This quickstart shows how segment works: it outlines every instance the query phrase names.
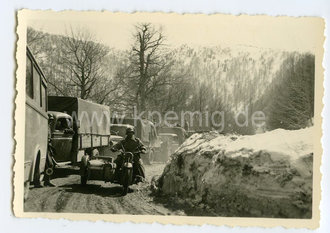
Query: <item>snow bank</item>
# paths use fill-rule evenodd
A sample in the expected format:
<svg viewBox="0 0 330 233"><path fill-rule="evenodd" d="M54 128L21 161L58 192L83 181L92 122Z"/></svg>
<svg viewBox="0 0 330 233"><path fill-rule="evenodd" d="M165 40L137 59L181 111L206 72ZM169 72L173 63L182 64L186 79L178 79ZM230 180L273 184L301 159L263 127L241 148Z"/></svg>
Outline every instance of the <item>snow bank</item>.
<svg viewBox="0 0 330 233"><path fill-rule="evenodd" d="M283 217L288 218L310 218L312 205L312 174L313 152L313 128L300 129L302 130L291 131L280 129L261 134L249 136L240 136L234 135L228 136L220 135L215 132L200 134L194 134L181 145L171 158L158 182L159 191L167 195L176 195L187 200L196 206L211 206L218 215L227 216Z"/></svg>

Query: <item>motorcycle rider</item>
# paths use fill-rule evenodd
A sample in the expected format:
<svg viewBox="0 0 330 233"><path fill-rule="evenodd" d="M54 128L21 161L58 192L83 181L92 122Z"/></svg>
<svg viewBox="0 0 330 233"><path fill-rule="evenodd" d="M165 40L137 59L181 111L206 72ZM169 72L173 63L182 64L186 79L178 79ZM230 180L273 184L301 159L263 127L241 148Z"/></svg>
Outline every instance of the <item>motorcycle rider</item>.
<svg viewBox="0 0 330 233"><path fill-rule="evenodd" d="M146 153L146 149L145 147L139 138L135 137L135 132L133 128L130 127L126 129L126 138L114 145L111 149L114 153L115 152L121 149L122 149L126 152L130 152L134 154L133 163L133 177L135 177L135 183L140 182L144 180L145 178L145 174L144 169L141 158L140 153L135 153L138 151L144 154ZM119 180L119 176L120 168L122 165L123 161L122 154L120 154L115 160L114 162L116 163L115 178L117 180Z"/></svg>

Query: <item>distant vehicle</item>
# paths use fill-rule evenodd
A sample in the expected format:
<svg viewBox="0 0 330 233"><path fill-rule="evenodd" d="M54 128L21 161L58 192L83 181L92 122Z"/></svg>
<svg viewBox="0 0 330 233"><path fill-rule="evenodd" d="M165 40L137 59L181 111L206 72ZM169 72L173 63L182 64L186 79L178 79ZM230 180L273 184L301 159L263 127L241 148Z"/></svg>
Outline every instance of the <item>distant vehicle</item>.
<svg viewBox="0 0 330 233"><path fill-rule="evenodd" d="M134 128L134 126L129 124L111 124L110 126L111 130L111 134L113 135L117 135L123 137L123 139L126 135L126 129L129 128Z"/></svg>
<svg viewBox="0 0 330 233"><path fill-rule="evenodd" d="M142 159L146 164L150 164L154 161L156 153L160 151L160 146L161 142L158 136L156 128L152 122L148 120L137 119L131 118L111 118L112 127L112 131L116 131L117 128L118 134L119 135L125 137L126 128L132 126L134 126L136 134L136 135L142 142L146 147L147 149L147 154L143 156L142 155Z"/></svg>
<svg viewBox="0 0 330 233"><path fill-rule="evenodd" d="M24 198L25 200L28 196L30 184L39 184L42 174L44 170L47 151L48 124L47 105L47 81L41 69L34 58L29 48L26 48L26 95L25 128L25 148L24 171Z"/></svg>
<svg viewBox="0 0 330 233"><path fill-rule="evenodd" d="M54 121L51 128L51 135L53 147L55 148L55 154L53 159L58 166L66 164L76 165L80 162L82 157L87 153L92 156L105 155L111 145L110 136L110 110L108 106L98 104L94 103L74 97L50 96L48 98L49 113L54 115Z"/></svg>
<svg viewBox="0 0 330 233"><path fill-rule="evenodd" d="M161 161L166 162L170 156L170 155L174 153L179 146L179 139L177 135L172 133L160 133L159 136L162 142L161 146L160 155L161 153L160 159Z"/></svg>
<svg viewBox="0 0 330 233"><path fill-rule="evenodd" d="M180 145L185 141L187 137L187 133L186 133L185 129L184 129L180 127L160 127L159 126L158 131L159 134L164 133L176 134L178 137L179 145Z"/></svg>

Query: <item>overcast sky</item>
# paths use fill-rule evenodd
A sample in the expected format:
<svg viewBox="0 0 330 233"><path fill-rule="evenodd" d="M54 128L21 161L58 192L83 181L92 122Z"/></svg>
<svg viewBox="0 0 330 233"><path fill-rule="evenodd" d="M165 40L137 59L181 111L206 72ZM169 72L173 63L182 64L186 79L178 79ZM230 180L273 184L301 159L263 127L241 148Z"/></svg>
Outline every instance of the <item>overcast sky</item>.
<svg viewBox="0 0 330 233"><path fill-rule="evenodd" d="M132 41L132 33L134 29L133 25L139 22L150 22L158 26L162 25L163 31L167 38L167 43L171 46L178 46L182 44L186 44L190 46L214 46L212 45L229 46L246 45L259 47L285 50L292 51L309 51L313 52L319 37L319 29L321 25L321 20L314 18L263 17L259 16L239 16L239 17L227 15L185 15L171 14L167 15L156 13L142 14L138 13L134 14L105 13L77 12L74 13L66 12L59 13L46 11L36 14L32 14L27 24L37 29L54 34L59 34L64 35L69 30L70 26L74 28L79 27L85 28L93 33L98 41L115 48L122 49L128 49Z"/></svg>

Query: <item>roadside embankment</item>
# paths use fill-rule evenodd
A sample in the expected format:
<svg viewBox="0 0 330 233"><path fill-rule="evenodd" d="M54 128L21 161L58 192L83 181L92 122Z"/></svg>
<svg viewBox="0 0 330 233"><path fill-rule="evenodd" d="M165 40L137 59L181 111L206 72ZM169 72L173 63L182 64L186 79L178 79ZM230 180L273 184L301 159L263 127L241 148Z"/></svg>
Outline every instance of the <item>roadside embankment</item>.
<svg viewBox="0 0 330 233"><path fill-rule="evenodd" d="M213 132L193 135L183 143L179 149L174 153L157 182L158 189L161 194L186 200L199 208L204 206L211 207L216 214L222 216L240 216L294 218L310 218L312 214L313 141L313 127L299 130L292 131L280 129L260 134L249 136L240 136L234 135L226 136Z"/></svg>

